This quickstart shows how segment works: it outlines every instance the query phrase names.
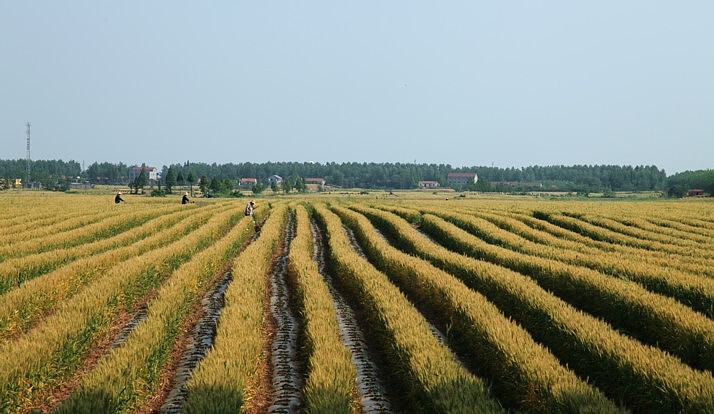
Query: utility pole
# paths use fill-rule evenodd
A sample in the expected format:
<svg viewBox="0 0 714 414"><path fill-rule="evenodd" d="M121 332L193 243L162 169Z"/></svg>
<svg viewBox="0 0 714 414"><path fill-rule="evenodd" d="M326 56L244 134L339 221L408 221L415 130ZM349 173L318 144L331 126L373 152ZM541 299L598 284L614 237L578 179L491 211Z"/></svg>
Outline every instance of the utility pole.
<svg viewBox="0 0 714 414"><path fill-rule="evenodd" d="M27 129L26 130L27 140L26 163L26 176L25 187L30 187L31 160L30 153L30 129L31 125L29 121L26 124Z"/></svg>

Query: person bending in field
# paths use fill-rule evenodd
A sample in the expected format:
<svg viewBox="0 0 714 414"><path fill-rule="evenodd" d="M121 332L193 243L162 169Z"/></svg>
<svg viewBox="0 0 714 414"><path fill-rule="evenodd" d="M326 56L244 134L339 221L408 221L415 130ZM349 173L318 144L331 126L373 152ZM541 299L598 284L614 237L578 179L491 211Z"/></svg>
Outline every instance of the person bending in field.
<svg viewBox="0 0 714 414"><path fill-rule="evenodd" d="M256 203L252 200L246 205L245 210L245 216L249 216L253 219L254 225L254 229L256 232L260 231L260 227L257 222L253 214L256 207Z"/></svg>
<svg viewBox="0 0 714 414"><path fill-rule="evenodd" d="M184 193L182 197L181 204L187 204L191 201L189 201L188 192L184 192Z"/></svg>
<svg viewBox="0 0 714 414"><path fill-rule="evenodd" d="M121 197L122 193L120 192L119 191L116 195L114 200L116 204L119 204L121 202L125 202L125 200Z"/></svg>
<svg viewBox="0 0 714 414"><path fill-rule="evenodd" d="M246 205L245 210L245 215L248 216L253 216L254 211L255 207L255 202L252 200Z"/></svg>

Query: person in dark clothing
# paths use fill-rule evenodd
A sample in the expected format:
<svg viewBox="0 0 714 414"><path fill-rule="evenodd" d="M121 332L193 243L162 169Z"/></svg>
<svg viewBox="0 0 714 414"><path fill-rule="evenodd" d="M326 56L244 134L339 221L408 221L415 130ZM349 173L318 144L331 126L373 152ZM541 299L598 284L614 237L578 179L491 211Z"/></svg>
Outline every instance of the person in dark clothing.
<svg viewBox="0 0 714 414"><path fill-rule="evenodd" d="M182 197L181 204L188 204L189 202L188 192L184 192L183 196Z"/></svg>
<svg viewBox="0 0 714 414"><path fill-rule="evenodd" d="M121 198L122 193L120 192L119 191L116 195L114 200L116 204L119 204L121 202L125 202L125 200Z"/></svg>

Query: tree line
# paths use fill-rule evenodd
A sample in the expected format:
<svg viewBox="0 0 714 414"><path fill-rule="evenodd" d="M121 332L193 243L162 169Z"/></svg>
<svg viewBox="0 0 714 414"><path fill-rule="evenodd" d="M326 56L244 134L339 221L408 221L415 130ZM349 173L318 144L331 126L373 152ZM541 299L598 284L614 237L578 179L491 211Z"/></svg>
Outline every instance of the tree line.
<svg viewBox="0 0 714 414"><path fill-rule="evenodd" d="M447 174L459 172L476 172L479 180L463 189L483 191L522 191L538 189L552 191L583 192L650 191L660 191L677 194L684 188L701 187L711 194L714 183L711 171L681 173L668 178L664 170L653 166L583 165L566 166L562 165L500 168L483 166L457 167L445 164L329 162L325 163L301 162L229 163L225 164L194 162L187 161L160 167L161 182L147 184L172 185L203 185L206 189L222 192L235 187L239 178L256 178L260 188L271 187L267 177L278 175L292 186L301 186L306 178L323 178L331 188L395 189L417 189L419 181L436 181L442 186L448 186ZM79 177L94 184L130 185L129 171L132 166L123 163L95 162L83 171L77 161L41 160L31 162L31 181L40 183L45 188L63 187L62 183ZM26 160L0 160L0 178L26 178Z"/></svg>
<svg viewBox="0 0 714 414"><path fill-rule="evenodd" d="M667 194L673 197L681 197L687 195L690 190L698 189L710 196L714 195L714 170L708 169L709 170L687 171L675 174L669 177L667 183Z"/></svg>
<svg viewBox="0 0 714 414"><path fill-rule="evenodd" d="M416 189L420 180L437 181L442 186L448 186L447 174L459 172L476 172L479 180L468 189L484 191L496 191L524 189L538 184L545 188L563 191L584 191L588 192L611 191L663 191L667 178L665 172L654 166L616 166L612 165L578 166L535 166L520 168L480 167L454 167L448 164L378 163L336 163L284 162L211 164L186 162L162 167L161 177L193 176L197 179L206 177L210 180L237 180L241 178L256 178L260 186L269 186L268 177L277 175L288 181L295 183L298 178L322 178L333 188L393 189ZM99 182L99 178L118 174L123 169L107 163L91 165L87 171L90 181Z"/></svg>

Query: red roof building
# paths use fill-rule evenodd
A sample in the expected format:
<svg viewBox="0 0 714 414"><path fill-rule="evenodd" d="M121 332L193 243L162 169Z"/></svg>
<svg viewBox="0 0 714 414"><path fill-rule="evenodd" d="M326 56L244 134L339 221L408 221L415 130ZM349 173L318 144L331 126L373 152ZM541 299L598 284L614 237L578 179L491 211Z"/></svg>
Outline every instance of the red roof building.
<svg viewBox="0 0 714 414"><path fill-rule="evenodd" d="M240 178L239 182L239 186L255 186L257 183L257 179L255 178Z"/></svg>
<svg viewBox="0 0 714 414"><path fill-rule="evenodd" d="M305 184L314 184L324 186L326 182L325 179L321 178L305 178L304 180Z"/></svg>

